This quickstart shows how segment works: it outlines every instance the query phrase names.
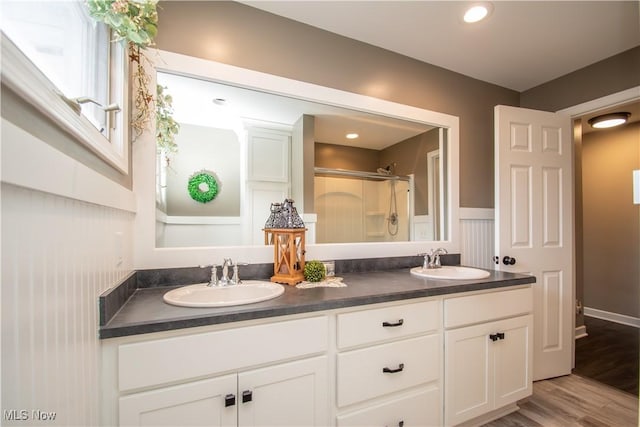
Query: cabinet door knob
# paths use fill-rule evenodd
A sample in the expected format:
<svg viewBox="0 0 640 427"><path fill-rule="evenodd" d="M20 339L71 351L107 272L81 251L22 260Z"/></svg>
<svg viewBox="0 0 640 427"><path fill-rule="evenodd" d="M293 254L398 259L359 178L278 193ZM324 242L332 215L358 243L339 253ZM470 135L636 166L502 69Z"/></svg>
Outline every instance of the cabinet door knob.
<svg viewBox="0 0 640 427"><path fill-rule="evenodd" d="M404 363L400 363L398 367L399 368L393 369L386 367L382 369L383 373L397 373L403 371L404 367Z"/></svg>
<svg viewBox="0 0 640 427"><path fill-rule="evenodd" d="M382 323L382 326L385 327L395 327L402 326L404 322L404 320L403 319L399 319L397 322L393 323L388 322L386 321Z"/></svg>
<svg viewBox="0 0 640 427"><path fill-rule="evenodd" d="M236 398L234 394L227 394L224 399L225 399L225 407L227 407L234 406L236 402Z"/></svg>
<svg viewBox="0 0 640 427"><path fill-rule="evenodd" d="M248 390L246 390L242 392L242 403L252 402L252 391Z"/></svg>
<svg viewBox="0 0 640 427"><path fill-rule="evenodd" d="M492 341L502 340L505 339L505 333L498 332L500 333L490 334L489 337Z"/></svg>

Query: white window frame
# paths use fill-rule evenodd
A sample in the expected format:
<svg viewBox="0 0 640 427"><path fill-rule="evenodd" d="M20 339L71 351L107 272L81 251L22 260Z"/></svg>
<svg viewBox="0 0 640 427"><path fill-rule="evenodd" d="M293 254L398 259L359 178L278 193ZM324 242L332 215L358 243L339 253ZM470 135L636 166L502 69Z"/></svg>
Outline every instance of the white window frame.
<svg viewBox="0 0 640 427"><path fill-rule="evenodd" d="M54 122L122 174L129 174L128 125L128 90L126 76L128 76L127 48L122 43L111 43L110 56L110 71L109 94L112 99L117 101L121 110L115 114L115 129L110 129L108 138L104 135L86 118L77 112L76 108L22 52L2 31L1 36L2 62L1 73L2 83Z"/></svg>

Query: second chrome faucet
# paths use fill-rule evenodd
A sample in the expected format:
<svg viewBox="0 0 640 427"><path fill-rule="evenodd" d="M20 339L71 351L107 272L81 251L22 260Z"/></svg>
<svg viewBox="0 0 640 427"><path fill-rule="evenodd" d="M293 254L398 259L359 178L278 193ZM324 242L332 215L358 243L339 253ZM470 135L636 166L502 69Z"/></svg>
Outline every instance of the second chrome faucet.
<svg viewBox="0 0 640 427"><path fill-rule="evenodd" d="M211 276L209 281L208 286L223 286L236 285L243 284L239 276L239 265L248 265L245 263L235 263L229 258L225 258L222 265L222 276L218 280L218 265L214 264L210 266L211 268ZM229 270L230 266L232 269L232 277L229 276ZM208 266L200 266L204 268Z"/></svg>

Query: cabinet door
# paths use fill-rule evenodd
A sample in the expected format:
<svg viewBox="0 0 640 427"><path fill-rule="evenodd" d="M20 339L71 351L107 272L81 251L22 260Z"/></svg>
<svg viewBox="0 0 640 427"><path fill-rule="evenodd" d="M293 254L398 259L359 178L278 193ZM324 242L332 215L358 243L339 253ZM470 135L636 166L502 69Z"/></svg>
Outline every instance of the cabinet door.
<svg viewBox="0 0 640 427"><path fill-rule="evenodd" d="M253 181L264 181L289 183L290 169L289 163L290 155L290 133L268 129L250 128L248 135L248 180Z"/></svg>
<svg viewBox="0 0 640 427"><path fill-rule="evenodd" d="M237 422L237 405L225 406L225 397L229 394L235 394L237 385L236 374L222 377L200 381L133 394L119 398L119 425L125 426L235 426Z"/></svg>
<svg viewBox="0 0 640 427"><path fill-rule="evenodd" d="M474 326L462 328L445 332L445 425L454 425L488 412L493 409L492 388L493 374L491 349L493 343L488 337L493 331L491 324L482 324Z"/></svg>
<svg viewBox="0 0 640 427"><path fill-rule="evenodd" d="M494 330L505 334L503 338L491 344L494 352L495 386L495 409L531 395L532 391L532 378L533 364L532 360L533 348L533 335L532 331L533 315L528 315L496 322Z"/></svg>
<svg viewBox="0 0 640 427"><path fill-rule="evenodd" d="M282 364L242 373L238 375L238 422L240 426L325 426L329 424L328 412L328 393L329 385L326 356L322 356L304 360Z"/></svg>

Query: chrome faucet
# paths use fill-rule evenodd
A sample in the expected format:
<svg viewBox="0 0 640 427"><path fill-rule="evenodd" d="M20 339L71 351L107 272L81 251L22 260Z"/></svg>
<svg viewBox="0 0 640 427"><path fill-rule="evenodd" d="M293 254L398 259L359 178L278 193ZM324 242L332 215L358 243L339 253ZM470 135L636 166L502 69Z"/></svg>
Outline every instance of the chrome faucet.
<svg viewBox="0 0 640 427"><path fill-rule="evenodd" d="M215 264L209 266L205 265L200 265L200 268L205 268L210 267L211 269L211 274L210 279L207 285L207 286L211 287L218 286L218 280L217 267L219 267Z"/></svg>
<svg viewBox="0 0 640 427"><path fill-rule="evenodd" d="M417 256L423 256L424 258L422 269L430 269L441 268L440 255L448 253L446 249L442 248L436 248L438 249L433 249L428 253L421 253Z"/></svg>
<svg viewBox="0 0 640 427"><path fill-rule="evenodd" d="M441 266L440 255L448 253L446 249L442 248L438 248L436 249L432 249L430 255L430 261L428 265L428 268L441 268Z"/></svg>
<svg viewBox="0 0 640 427"><path fill-rule="evenodd" d="M229 267L233 267L234 266L233 261L229 258L225 258L222 267L222 277L219 282L220 287L221 286L226 286L230 284L235 284L230 280L229 275Z"/></svg>

